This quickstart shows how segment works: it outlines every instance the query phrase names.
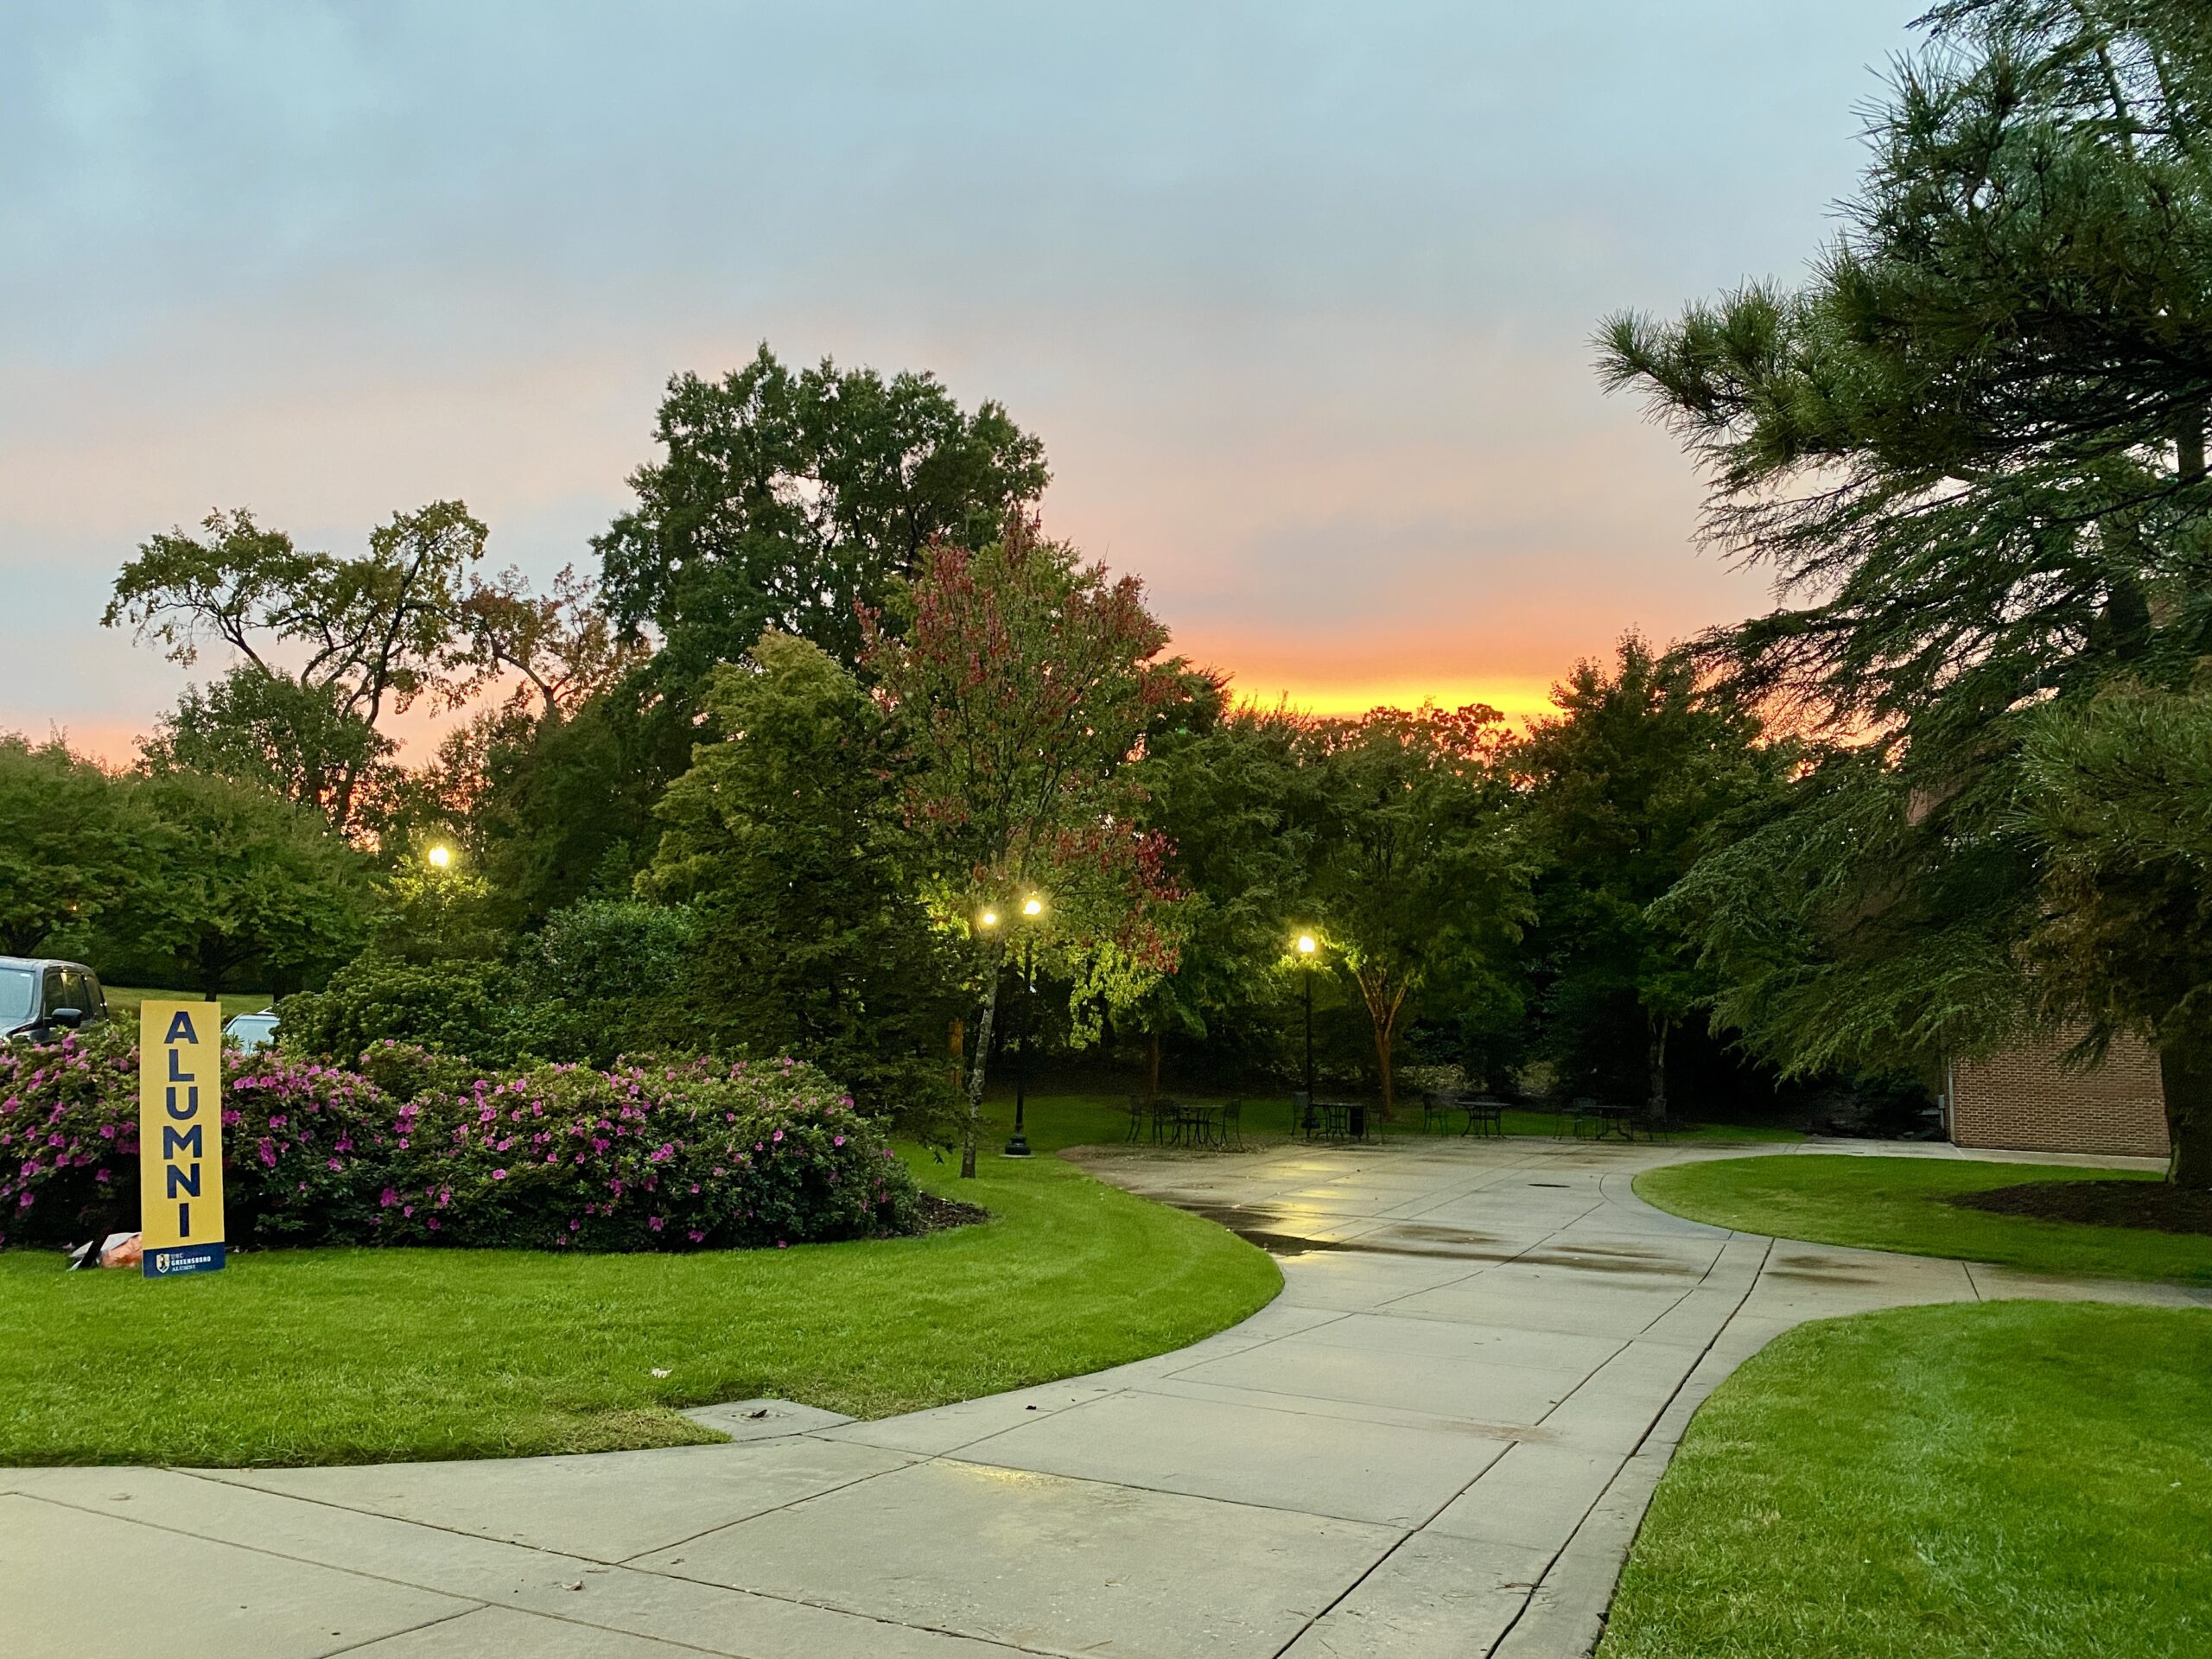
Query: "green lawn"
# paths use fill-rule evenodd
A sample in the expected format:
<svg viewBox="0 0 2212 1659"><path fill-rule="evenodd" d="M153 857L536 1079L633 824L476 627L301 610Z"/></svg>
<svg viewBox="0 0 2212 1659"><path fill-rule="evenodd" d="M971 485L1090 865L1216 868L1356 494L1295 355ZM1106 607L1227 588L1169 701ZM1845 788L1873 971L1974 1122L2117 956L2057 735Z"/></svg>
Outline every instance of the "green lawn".
<svg viewBox="0 0 2212 1659"><path fill-rule="evenodd" d="M2179 1659L2212 1646L2212 1314L2083 1304L2011 1302L1884 1312L1800 1327L1750 1361L1704 1405L1661 1484L1626 1567L1599 1659Z"/></svg>
<svg viewBox="0 0 2212 1659"><path fill-rule="evenodd" d="M200 994L196 992L142 988L102 987L111 1019L135 1022L141 1002L149 998L200 1000ZM226 1020L240 1014L259 1012L271 1006L271 994L266 991L226 993L219 998Z"/></svg>
<svg viewBox="0 0 2212 1659"><path fill-rule="evenodd" d="M1962 1208L1942 1202L1948 1194L2034 1181L2128 1179L2125 1172L2089 1168L1853 1155L1736 1158L1662 1167L1637 1176L1633 1189L1650 1204L1677 1215L1724 1227L1803 1241L1986 1262L2036 1272L2212 1283L2212 1237L2030 1219Z"/></svg>
<svg viewBox="0 0 2212 1659"><path fill-rule="evenodd" d="M866 1417L887 1414L1078 1374L1180 1347L1246 1316L1277 1294L1281 1277L1268 1255L1211 1224L1106 1186L1057 1158L987 1159L972 1183L923 1154L909 1154L928 1187L988 1206L994 1221L922 1238L756 1252L578 1256L529 1252L333 1249L241 1254L222 1274L157 1284L118 1272L65 1274L54 1252L0 1254L0 1464L147 1461L227 1465L507 1456L713 1440L672 1408L752 1396L778 1396Z"/></svg>

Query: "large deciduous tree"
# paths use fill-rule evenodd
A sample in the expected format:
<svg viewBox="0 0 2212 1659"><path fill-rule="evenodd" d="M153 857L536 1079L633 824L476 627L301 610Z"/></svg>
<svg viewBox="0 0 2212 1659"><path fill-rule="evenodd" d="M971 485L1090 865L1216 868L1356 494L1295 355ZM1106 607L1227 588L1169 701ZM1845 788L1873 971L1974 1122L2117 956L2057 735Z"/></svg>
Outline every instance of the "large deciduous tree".
<svg viewBox="0 0 2212 1659"><path fill-rule="evenodd" d="M441 501L395 515L371 532L365 554L347 557L300 550L285 532L261 528L247 511L211 513L197 537L179 529L149 538L118 575L103 622L130 626L188 667L210 643L227 647L238 659L226 677L187 694L146 752L150 765L194 767L276 788L294 800L317 806L340 830L353 830L395 779L381 721L423 701L455 707L511 670L552 708L566 705L622 667L626 658L587 588L565 571L553 595L534 598L512 569L488 583L476 575L488 531L460 501Z"/></svg>
<svg viewBox="0 0 2212 1659"><path fill-rule="evenodd" d="M125 779L113 777L92 761L73 754L58 740L35 746L19 734L0 734L0 953L29 955L53 932L98 925L134 905L154 880L152 823Z"/></svg>
<svg viewBox="0 0 2212 1659"><path fill-rule="evenodd" d="M998 539L974 550L946 541L924 547L914 579L894 591L889 613L869 616L864 666L902 731L910 772L903 798L907 823L919 841L942 920L969 929L988 911L1002 919L981 931L983 988L963 1134L962 1173L971 1177L1001 971L1023 900L1041 892L1049 912L1039 931L1084 982L1081 959L1110 950L1122 995L1140 994L1141 976L1173 969L1176 957L1164 841L1141 826L1141 787L1131 766L1149 724L1187 691L1180 663L1160 660L1168 633L1145 609L1141 582L1083 563L1073 548L1045 539L1031 518L1010 513Z"/></svg>
<svg viewBox="0 0 2212 1659"><path fill-rule="evenodd" d="M763 345L751 362L715 381L687 372L671 379L654 433L664 455L632 475L638 502L596 540L607 600L618 623L632 631L651 623L666 642L660 673L674 685L696 685L716 663L738 660L767 629L808 639L849 664L862 650L861 609L884 610L897 580L915 574L924 549L937 538L973 547L992 537L1008 511L1036 501L1048 480L1041 446L990 401L966 411L931 375L839 369L829 361L794 374Z"/></svg>
<svg viewBox="0 0 2212 1659"><path fill-rule="evenodd" d="M1708 532L1725 550L1777 573L1783 608L1705 641L1709 658L1745 696L1764 696L1840 741L1777 821L1698 871L1685 887L1713 959L1732 975L1721 1009L1787 1067L1969 1052L2005 1041L2037 1020L2063 1031L2120 1005L2035 983L2023 954L2052 905L2086 903L2083 871L2120 883L2126 843L2093 859L2042 840L2039 820L2015 810L2027 734L2116 683L2183 685L2212 646L2212 488L2203 461L2212 390L2212 151L2206 140L2212 48L2200 6L2171 0L1960 0L1933 13L1929 50L1904 67L1870 128L1873 161L1840 236L1799 290L1755 285L1668 325L1624 316L1606 331L1606 377L1645 390L1712 476ZM2167 1078L2177 1176L2212 1181L2212 1160L2192 1144L2212 1130L2212 1025L2182 1005L2148 1023Z"/></svg>
<svg viewBox="0 0 2212 1659"><path fill-rule="evenodd" d="M1423 990L1445 991L1462 1002L1494 992L1514 971L1512 958L1528 911L1529 858L1510 810L1511 791L1499 758L1504 735L1497 711L1475 704L1458 710L1379 709L1356 721L1319 721L1306 728L1301 745L1317 792L1319 823L1306 880L1306 897L1324 931L1330 961L1352 977L1368 1016L1385 1116L1395 1111L1395 1051L1404 1016Z"/></svg>
<svg viewBox="0 0 2212 1659"><path fill-rule="evenodd" d="M1185 897L1179 907L1182 943L1176 973L1160 976L1133 1012L1132 1022L1149 1040L1148 1087L1156 1092L1162 1036L1177 1035L1250 1060L1272 1025L1282 995L1282 962L1296 925L1313 922L1303 899L1319 817L1311 799L1313 779L1301 766L1302 721L1284 711L1226 706L1223 690L1208 683L1148 737L1141 776L1147 795L1143 821L1171 846L1170 874Z"/></svg>
<svg viewBox="0 0 2212 1659"><path fill-rule="evenodd" d="M134 786L153 818L156 875L126 913L109 919L121 938L139 950L168 956L189 982L213 997L240 971L250 969L272 986L291 988L348 958L363 941L370 911L368 870L364 857L331 832L319 815L266 789L203 773L174 770L154 774Z"/></svg>

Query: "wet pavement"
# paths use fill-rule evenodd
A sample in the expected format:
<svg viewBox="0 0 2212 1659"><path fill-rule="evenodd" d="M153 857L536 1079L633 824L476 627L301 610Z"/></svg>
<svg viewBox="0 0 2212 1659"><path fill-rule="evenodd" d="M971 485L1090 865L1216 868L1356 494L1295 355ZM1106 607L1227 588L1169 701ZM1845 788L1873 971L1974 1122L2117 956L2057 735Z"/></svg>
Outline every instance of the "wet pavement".
<svg viewBox="0 0 2212 1659"><path fill-rule="evenodd" d="M378 1659L454 1659L459 1656L943 1656L1020 1653L1274 1659L1586 1654L1650 1491L1695 1407L1748 1355L1801 1320L1906 1304L2031 1294L2205 1305L2207 1294L2166 1287L2045 1280L1964 1263L1776 1242L1680 1220L1643 1205L1628 1185L1639 1169L1720 1149L1403 1139L1387 1145L1226 1154L1092 1153L1083 1160L1100 1177L1211 1217L1272 1251L1286 1275L1283 1295L1243 1324L1177 1353L1039 1388L864 1424L779 1402L739 1402L696 1414L738 1437L732 1444L571 1458L291 1470L0 1470L0 1649L22 1658L158 1650L166 1659L361 1654Z"/></svg>

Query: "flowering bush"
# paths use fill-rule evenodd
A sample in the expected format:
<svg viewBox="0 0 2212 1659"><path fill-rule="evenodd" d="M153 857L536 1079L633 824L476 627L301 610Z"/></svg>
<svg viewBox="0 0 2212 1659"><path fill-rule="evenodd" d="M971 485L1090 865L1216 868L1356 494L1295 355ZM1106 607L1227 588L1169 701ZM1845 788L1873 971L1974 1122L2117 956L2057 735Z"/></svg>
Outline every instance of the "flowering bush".
<svg viewBox="0 0 2212 1659"><path fill-rule="evenodd" d="M47 1046L16 1045L0 1052L0 1243L67 1243L137 1224L138 1052L126 1027L118 1022ZM374 1205L360 1198L365 1171L388 1152L392 1109L375 1085L352 1072L232 1051L224 1055L225 1208L229 1242L239 1244L334 1242L359 1235Z"/></svg>
<svg viewBox="0 0 2212 1659"><path fill-rule="evenodd" d="M510 1078L454 1082L466 1063L394 1043L363 1053L364 1074L327 1065L226 1052L224 1111L226 1230L231 1243L413 1243L626 1250L769 1246L908 1232L917 1227L918 1187L875 1124L817 1069L791 1062L542 1067ZM46 1046L0 1048L0 1243L66 1243L134 1224L137 1208L137 1054L126 1033L113 1027Z"/></svg>
<svg viewBox="0 0 2212 1659"><path fill-rule="evenodd" d="M70 1034L54 1045L0 1046L0 1243L74 1243L97 1233L134 1226L137 1210L137 1085L136 1046L108 1028L99 1028L91 1035Z"/></svg>
<svg viewBox="0 0 2212 1659"><path fill-rule="evenodd" d="M614 1250L760 1246L855 1238L913 1230L918 1191L874 1125L818 1070L794 1063L620 1065L607 1073L564 1065L542 1067L502 1083L478 1082L464 1091L410 1103L409 1141L434 1150L408 1166L411 1179L381 1195L387 1235Z"/></svg>

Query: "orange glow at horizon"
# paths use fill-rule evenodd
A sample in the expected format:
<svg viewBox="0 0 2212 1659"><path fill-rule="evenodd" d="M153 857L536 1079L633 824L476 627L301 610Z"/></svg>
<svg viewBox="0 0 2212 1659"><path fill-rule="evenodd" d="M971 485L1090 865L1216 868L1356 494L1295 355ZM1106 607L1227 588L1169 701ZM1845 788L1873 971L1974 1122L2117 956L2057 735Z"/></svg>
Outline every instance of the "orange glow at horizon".
<svg viewBox="0 0 2212 1659"><path fill-rule="evenodd" d="M1265 677L1232 677L1229 688L1232 701L1270 709L1282 702L1298 713L1328 718L1357 716L1381 706L1411 710L1428 702L1448 710L1476 703L1490 705L1513 721L1522 722L1553 711L1550 682L1530 679L1455 677L1322 680L1283 685L1280 675Z"/></svg>

